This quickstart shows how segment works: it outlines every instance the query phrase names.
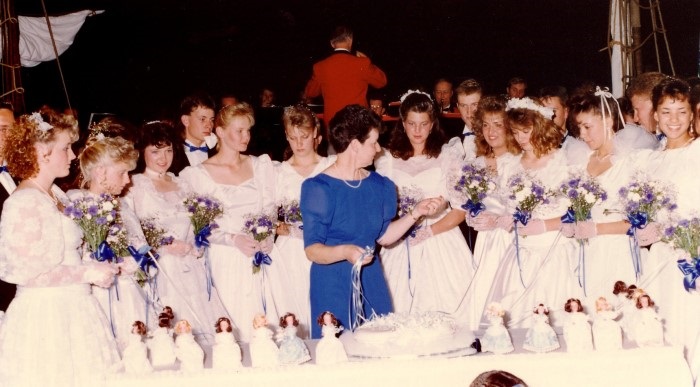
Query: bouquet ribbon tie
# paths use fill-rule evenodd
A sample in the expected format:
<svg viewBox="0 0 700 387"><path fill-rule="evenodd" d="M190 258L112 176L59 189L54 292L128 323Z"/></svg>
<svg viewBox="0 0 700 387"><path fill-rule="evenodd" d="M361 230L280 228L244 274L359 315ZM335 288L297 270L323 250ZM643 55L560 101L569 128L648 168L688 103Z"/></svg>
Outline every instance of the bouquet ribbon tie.
<svg viewBox="0 0 700 387"><path fill-rule="evenodd" d="M105 262L103 261L111 262L115 262L116 256L114 252L106 240L100 243L96 251L91 254L96 261L100 262Z"/></svg>
<svg viewBox="0 0 700 387"><path fill-rule="evenodd" d="M692 263L684 259L678 260L677 263L679 268L684 275L683 282L686 291L697 288L695 283L698 277L700 277L700 259L697 257L692 259Z"/></svg>
<svg viewBox="0 0 700 387"><path fill-rule="evenodd" d="M210 247L210 243L207 238L211 235L212 225L210 224L205 225L200 231L195 234L195 246L198 248L205 247Z"/></svg>
<svg viewBox="0 0 700 387"><path fill-rule="evenodd" d="M253 259L253 265L256 267L260 267L262 264L271 265L272 261L271 257L267 254L261 251L257 251L254 256Z"/></svg>
<svg viewBox="0 0 700 387"><path fill-rule="evenodd" d="M147 252L151 250L150 246L146 245L137 250L131 245L127 247L128 251L135 260L141 270L148 274L148 268L156 266L153 261L154 260L159 258L158 254L154 254L152 258L147 255Z"/></svg>
<svg viewBox="0 0 700 387"><path fill-rule="evenodd" d="M485 205L481 202L475 202L470 199L469 198L465 204L461 206L461 208L469 212L470 216L475 217L477 216L486 209Z"/></svg>
<svg viewBox="0 0 700 387"><path fill-rule="evenodd" d="M647 224L648 220L648 216L646 212L635 212L628 215L628 220L632 226L628 229L627 234L629 236L634 236L634 229L640 229L644 228Z"/></svg>
<svg viewBox="0 0 700 387"><path fill-rule="evenodd" d="M531 215L528 211L524 211L516 207L516 211L513 216L514 220L521 223L521 224L525 226L527 224L531 217Z"/></svg>
<svg viewBox="0 0 700 387"><path fill-rule="evenodd" d="M564 223L570 224L571 223L575 223L576 221L575 214L574 210L570 207L569 207L566 212L561 218L561 222Z"/></svg>

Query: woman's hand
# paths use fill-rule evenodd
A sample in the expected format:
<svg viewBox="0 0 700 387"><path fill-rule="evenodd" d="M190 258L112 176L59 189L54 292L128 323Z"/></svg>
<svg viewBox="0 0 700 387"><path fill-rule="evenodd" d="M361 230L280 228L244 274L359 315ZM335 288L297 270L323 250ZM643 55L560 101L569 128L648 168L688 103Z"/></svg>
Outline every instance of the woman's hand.
<svg viewBox="0 0 700 387"><path fill-rule="evenodd" d="M183 256L194 253L193 251L194 247L192 244L181 240L174 240L173 242L167 245L162 246L161 248L163 252L179 256Z"/></svg>
<svg viewBox="0 0 700 387"><path fill-rule="evenodd" d="M135 273L139 268L139 267L135 260L132 256L127 256L129 257L124 257L122 262L117 264L120 270L120 274L123 275L131 275Z"/></svg>
<svg viewBox="0 0 700 387"><path fill-rule="evenodd" d="M273 248L274 244L274 235L270 235L265 239L264 240L259 242L259 246L260 250L258 251L261 251L266 254L270 254Z"/></svg>
<svg viewBox="0 0 700 387"><path fill-rule="evenodd" d="M408 237L409 246L415 246L423 242L434 235L430 225L425 225L416 230L415 237Z"/></svg>
<svg viewBox="0 0 700 387"><path fill-rule="evenodd" d="M581 222L576 222L575 227L575 233L574 237L579 240L586 239L594 237L598 235L597 230L597 223L590 221L579 221Z"/></svg>
<svg viewBox="0 0 700 387"><path fill-rule="evenodd" d="M537 235L545 233L547 231L545 221L541 219L530 219L526 226L519 222L517 224L517 230L520 235L524 236L533 235Z"/></svg>
<svg viewBox="0 0 700 387"><path fill-rule="evenodd" d="M661 240L661 232L659 231L659 227L656 222L652 222L648 224L644 228L635 230L635 234L638 240L640 246L647 246L657 242Z"/></svg>
<svg viewBox="0 0 700 387"><path fill-rule="evenodd" d="M290 227L288 224L281 222L277 224L276 230L276 234L279 235L286 235L284 236L290 235Z"/></svg>
<svg viewBox="0 0 700 387"><path fill-rule="evenodd" d="M366 250L358 246L352 245L344 245L344 255L349 262L354 265L358 260L362 259L362 265L366 265L372 262L374 255L372 254L367 255Z"/></svg>
<svg viewBox="0 0 700 387"><path fill-rule="evenodd" d="M504 229L506 231L511 231L513 226L513 219L511 215L503 216L498 216L490 212L485 211L474 217L467 215L471 220L467 223L477 231L489 231L498 228Z"/></svg>
<svg viewBox="0 0 700 387"><path fill-rule="evenodd" d="M254 256L255 252L260 251L260 245L255 239L250 236L241 234L231 234L231 240L232 238L231 244L237 248L246 256L249 257Z"/></svg>
<svg viewBox="0 0 700 387"><path fill-rule="evenodd" d="M109 288L112 284L116 275L119 271L119 267L107 262L92 262L85 264L86 268L82 278L86 283L90 283L103 288Z"/></svg>
<svg viewBox="0 0 700 387"><path fill-rule="evenodd" d="M441 196L422 200L415 207L411 215L417 220L415 216L416 212L420 216L431 216L440 213L445 210L447 206L447 201Z"/></svg>

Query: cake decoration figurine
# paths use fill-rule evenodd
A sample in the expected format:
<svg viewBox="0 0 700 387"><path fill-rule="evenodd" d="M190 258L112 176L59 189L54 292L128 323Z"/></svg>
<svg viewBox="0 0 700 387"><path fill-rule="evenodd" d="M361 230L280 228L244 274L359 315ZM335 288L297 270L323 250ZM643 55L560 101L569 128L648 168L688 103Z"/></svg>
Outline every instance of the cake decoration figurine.
<svg viewBox="0 0 700 387"><path fill-rule="evenodd" d="M150 352L151 363L154 368L165 368L173 366L176 359L175 350L175 346L170 328L171 328L171 318L169 314L165 313L161 313L159 316L158 327L154 330L153 335L149 341L148 345Z"/></svg>
<svg viewBox="0 0 700 387"><path fill-rule="evenodd" d="M599 351L604 350L616 350L622 348L622 334L620 326L615 319L619 316L619 312L613 310L612 306L610 305L605 297L599 297L596 301L596 316L593 322L592 330L595 349Z"/></svg>
<svg viewBox="0 0 700 387"><path fill-rule="evenodd" d="M233 329L229 318L225 317L220 317L217 321L215 325L216 334L215 339L215 343L212 347L212 368L223 370L237 369L241 367L241 350L239 346L236 342L233 333Z"/></svg>
<svg viewBox="0 0 700 387"><path fill-rule="evenodd" d="M583 352L593 350L591 330L587 315L583 312L583 308L580 299L571 298L566 301L564 310L568 313L565 323L563 327L564 335L568 352Z"/></svg>
<svg viewBox="0 0 700 387"><path fill-rule="evenodd" d="M175 341L176 349L176 356L180 363L180 370L187 371L197 371L203 369L204 361L204 354L203 350L197 342L195 342L191 325L187 320L179 320L175 326L175 331L176 337Z"/></svg>
<svg viewBox="0 0 700 387"><path fill-rule="evenodd" d="M142 374L149 373L153 371L151 364L148 359L147 352L147 347L142 338L146 335L147 331L146 325L140 321L135 321L132 325L132 331L127 340L127 344L123 352L123 361L126 373L133 374Z"/></svg>
<svg viewBox="0 0 700 387"><path fill-rule="evenodd" d="M636 342L639 347L652 347L664 345L663 330L662 322L655 309L655 304L648 294L641 294L637 299L636 306L638 310L636 318L634 320L633 327L634 337Z"/></svg>
<svg viewBox="0 0 700 387"><path fill-rule="evenodd" d="M305 344L297 335L299 322L294 313L288 313L281 317L279 325L282 328L278 334L279 350L279 363L284 365L293 364L300 364L311 360L308 349Z"/></svg>
<svg viewBox="0 0 700 387"><path fill-rule="evenodd" d="M253 327L252 338L249 344L252 367L271 367L279 364L278 357L279 349L272 339L273 333L267 326L268 322L266 316L262 314L257 314L253 320Z"/></svg>
<svg viewBox="0 0 700 387"><path fill-rule="evenodd" d="M348 361L347 355L344 347L342 343L338 338L343 328L339 323L334 314L329 311L325 311L318 317L317 322L321 328L322 337L317 344L315 360L316 364L334 364Z"/></svg>
<svg viewBox="0 0 700 387"><path fill-rule="evenodd" d="M504 321L505 311L499 302L492 302L487 307L484 314L489 321L489 326L481 339L482 352L490 352L498 354L503 354L512 352L514 349L510 335L504 325Z"/></svg>
<svg viewBox="0 0 700 387"><path fill-rule="evenodd" d="M539 304L533 311L533 324L527 331L525 340L523 345L523 349L540 353L549 352L558 349L560 346L557 335L553 329L549 324L549 309L543 304Z"/></svg>

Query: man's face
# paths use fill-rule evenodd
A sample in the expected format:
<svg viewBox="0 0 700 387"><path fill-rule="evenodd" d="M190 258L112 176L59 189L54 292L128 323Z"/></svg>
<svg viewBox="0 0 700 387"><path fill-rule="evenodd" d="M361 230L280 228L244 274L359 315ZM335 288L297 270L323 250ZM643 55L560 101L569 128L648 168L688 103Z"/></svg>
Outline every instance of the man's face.
<svg viewBox="0 0 700 387"><path fill-rule="evenodd" d="M633 95L630 99L632 105L634 109L634 118L637 123L651 133L655 133L657 128L657 123L655 119L654 120L653 104L649 96L643 95Z"/></svg>
<svg viewBox="0 0 700 387"><path fill-rule="evenodd" d="M509 98L522 98L525 96L526 88L526 84L524 83L517 83L510 85L507 89L507 93Z"/></svg>
<svg viewBox="0 0 700 387"><path fill-rule="evenodd" d="M478 93L467 94L459 94L457 97L457 107L463 121L471 128L472 122L480 100L482 94Z"/></svg>
<svg viewBox="0 0 700 387"><path fill-rule="evenodd" d="M186 139L196 146L201 145L204 141L205 137L209 136L212 132L214 121L214 111L208 107L199 106L193 110L189 115L183 115L181 118L183 124L185 128Z"/></svg>
<svg viewBox="0 0 700 387"><path fill-rule="evenodd" d="M8 109L0 109L0 160L2 159L1 154L4 146L7 133L10 128L14 122L14 116L13 112Z"/></svg>
<svg viewBox="0 0 700 387"><path fill-rule="evenodd" d="M562 103L561 99L557 96L553 96L549 97L545 97L540 100L543 106L548 107L553 109L554 113L553 122L560 128L565 128L567 116L568 116L568 108Z"/></svg>
<svg viewBox="0 0 700 387"><path fill-rule="evenodd" d="M449 106L453 91L452 90L452 85L448 82L444 81L440 81L435 85L434 94L435 99L438 103L441 108Z"/></svg>
<svg viewBox="0 0 700 387"><path fill-rule="evenodd" d="M370 108L373 112L380 116L384 115L385 109L383 105L383 101L380 99L371 99L367 102L369 102Z"/></svg>

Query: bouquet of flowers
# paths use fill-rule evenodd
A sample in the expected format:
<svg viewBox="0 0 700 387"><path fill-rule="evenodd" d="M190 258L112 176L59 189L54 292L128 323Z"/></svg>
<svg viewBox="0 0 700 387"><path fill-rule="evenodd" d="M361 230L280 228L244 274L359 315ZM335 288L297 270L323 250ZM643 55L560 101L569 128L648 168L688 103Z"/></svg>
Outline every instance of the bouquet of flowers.
<svg viewBox="0 0 700 387"><path fill-rule="evenodd" d="M526 173L520 173L509 178L507 185L510 192L509 198L515 205L514 221L518 221L525 226L531 217L534 210L541 204L550 204L550 198L555 194L550 190L545 188L541 182L533 178Z"/></svg>
<svg viewBox="0 0 700 387"><path fill-rule="evenodd" d="M411 214L417 203L421 201L424 195L421 189L413 185L408 186L403 186L399 188L398 195L398 201L397 214L399 218L404 216L407 214ZM418 225L413 225L407 232L406 234L412 237L416 237L416 231L422 226Z"/></svg>
<svg viewBox="0 0 700 387"><path fill-rule="evenodd" d="M482 202L488 193L495 189L495 185L492 174L487 168L478 167L472 164L464 164L462 168L457 180L454 185L454 189L462 194L467 199L465 204L460 206L468 212L472 217L476 217L479 213L485 210L485 206Z"/></svg>
<svg viewBox="0 0 700 387"><path fill-rule="evenodd" d="M696 280L700 275L700 218L694 217L689 220L685 219L675 223L665 229L663 240L669 243L676 249L684 251L684 258L677 261L679 268L684 275L683 283L687 292L691 289L696 289Z"/></svg>
<svg viewBox="0 0 700 387"><path fill-rule="evenodd" d="M274 224L273 219L270 215L263 213L258 214L247 214L245 217L246 220L244 224L243 231L247 234L252 236L256 241L261 242L274 234ZM271 265L272 261L271 257L267 254L261 251L257 251L254 256L252 262L253 266L252 269L254 274L260 271L260 266L263 264Z"/></svg>
<svg viewBox="0 0 700 387"><path fill-rule="evenodd" d="M295 200L283 200L279 205L278 211L278 215L279 219L283 219L285 223L290 224L302 224L302 216L300 206L298 200L294 199Z"/></svg>
<svg viewBox="0 0 700 387"><path fill-rule="evenodd" d="M114 252L107 241L110 228L117 218L119 208L119 204L118 200L107 194L103 194L98 197L87 195L79 198L71 202L64 210L64 214L73 220L83 230L83 237L88 249L91 253L91 257L99 261L106 261L113 262L116 256Z"/></svg>
<svg viewBox="0 0 700 387"><path fill-rule="evenodd" d="M590 219L592 207L599 201L607 201L607 193L603 190L595 179L579 175L572 177L560 185L559 189L559 193L564 196L569 200L570 204L568 211L562 218L562 223L573 223Z"/></svg>
<svg viewBox="0 0 700 387"><path fill-rule="evenodd" d="M217 224L213 221L223 214L223 207L219 201L210 197L190 194L183 202L190 215L190 219L194 230L196 247L205 247L209 246L209 242L207 238L211 233L212 229L217 227Z"/></svg>
<svg viewBox="0 0 700 387"><path fill-rule="evenodd" d="M634 236L634 230L644 228L649 223L656 220L661 211L671 212L676 209L675 198L673 194L673 190L657 181L649 180L638 174L636 179L627 185L621 188L618 193L623 207L623 211L631 225L627 235Z"/></svg>

